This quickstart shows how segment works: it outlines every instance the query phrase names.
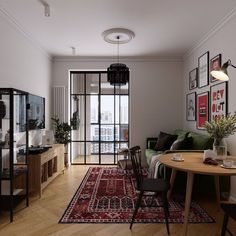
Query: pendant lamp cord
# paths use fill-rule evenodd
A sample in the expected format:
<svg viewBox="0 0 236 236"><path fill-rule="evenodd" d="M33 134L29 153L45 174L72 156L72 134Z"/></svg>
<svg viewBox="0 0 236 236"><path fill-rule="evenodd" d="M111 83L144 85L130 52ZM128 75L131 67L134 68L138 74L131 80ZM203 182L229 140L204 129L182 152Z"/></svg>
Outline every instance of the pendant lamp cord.
<svg viewBox="0 0 236 236"><path fill-rule="evenodd" d="M119 64L119 42L120 36L118 34L117 39L117 60Z"/></svg>

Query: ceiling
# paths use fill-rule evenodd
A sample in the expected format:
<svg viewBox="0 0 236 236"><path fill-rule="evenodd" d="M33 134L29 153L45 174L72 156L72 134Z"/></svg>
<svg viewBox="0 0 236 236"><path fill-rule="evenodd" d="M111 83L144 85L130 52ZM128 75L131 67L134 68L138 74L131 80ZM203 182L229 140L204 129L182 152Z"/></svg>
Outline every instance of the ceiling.
<svg viewBox="0 0 236 236"><path fill-rule="evenodd" d="M103 31L112 28L126 28L134 31L135 37L131 42L120 46L120 56L135 57L147 57L182 56L206 35L215 26L220 23L225 16L236 7L236 0L85 0L45 0L50 6L50 17L44 17L44 7L41 0L0 0L0 9L8 19L15 23L26 35L36 42L47 52L53 56L72 56L72 47L75 47L75 56L100 57L115 56L117 52L117 47L104 41L101 35Z"/></svg>

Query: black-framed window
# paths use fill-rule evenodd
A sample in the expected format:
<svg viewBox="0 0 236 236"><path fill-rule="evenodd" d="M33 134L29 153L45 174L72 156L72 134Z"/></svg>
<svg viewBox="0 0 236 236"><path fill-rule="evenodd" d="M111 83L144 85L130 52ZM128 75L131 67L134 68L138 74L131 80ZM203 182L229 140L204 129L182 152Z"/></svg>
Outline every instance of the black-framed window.
<svg viewBox="0 0 236 236"><path fill-rule="evenodd" d="M71 145L70 156L72 164L116 164L117 151L122 148L129 147L129 83L122 86L117 86L111 85L107 80L107 71L70 71L70 119L73 129L71 133L72 140Z"/></svg>

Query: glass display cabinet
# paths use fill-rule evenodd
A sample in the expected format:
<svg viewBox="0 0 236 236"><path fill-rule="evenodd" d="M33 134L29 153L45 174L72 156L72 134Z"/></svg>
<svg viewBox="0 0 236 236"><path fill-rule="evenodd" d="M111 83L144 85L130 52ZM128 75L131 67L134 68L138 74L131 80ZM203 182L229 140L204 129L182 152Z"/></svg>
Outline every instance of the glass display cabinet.
<svg viewBox="0 0 236 236"><path fill-rule="evenodd" d="M11 88L0 88L0 211L10 211L10 221L13 222L13 214L16 207L28 206L29 201L28 197L29 193L28 188L28 137L27 112L28 104L27 106L28 93L23 91Z"/></svg>

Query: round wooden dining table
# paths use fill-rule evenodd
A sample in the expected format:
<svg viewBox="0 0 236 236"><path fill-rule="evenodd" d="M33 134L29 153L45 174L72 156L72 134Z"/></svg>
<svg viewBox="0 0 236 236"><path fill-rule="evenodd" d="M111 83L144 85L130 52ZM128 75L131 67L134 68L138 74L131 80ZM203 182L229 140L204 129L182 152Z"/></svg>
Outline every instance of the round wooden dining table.
<svg viewBox="0 0 236 236"><path fill-rule="evenodd" d="M185 206L184 218L183 233L184 236L187 235L188 220L191 200L192 191L194 176L195 174L212 175L214 176L215 182L216 191L217 199L218 204L220 204L220 193L219 180L219 176L227 176L236 175L236 168L228 169L230 168L224 168L220 165L222 164L214 165L203 164L203 153L197 152L184 152L180 153L183 159L182 161L177 161L173 160L174 153L163 154L160 158L159 161L166 166L172 168L172 171L170 181L171 187L168 193L168 197L170 197L175 179L177 171L183 171L187 173L187 183L186 187ZM232 159L236 160L236 156L227 156L227 159Z"/></svg>

